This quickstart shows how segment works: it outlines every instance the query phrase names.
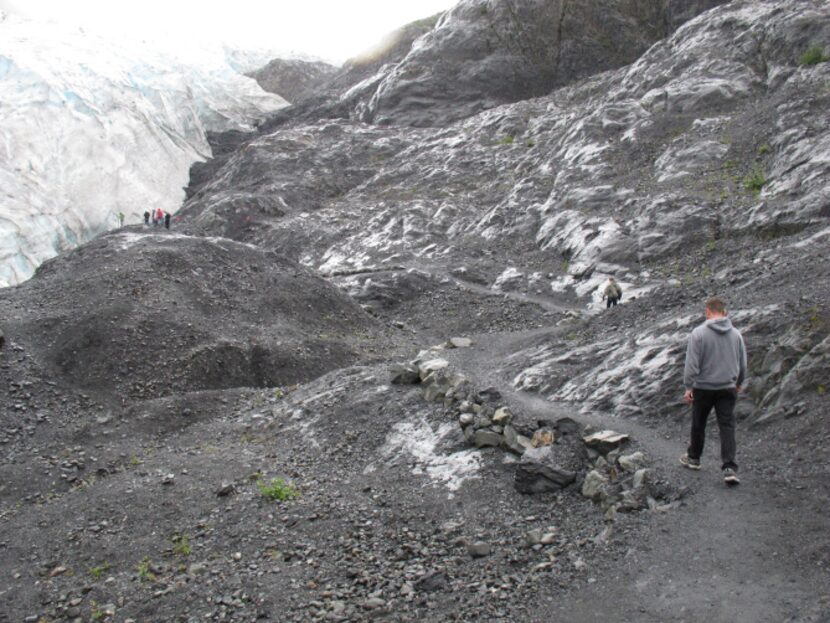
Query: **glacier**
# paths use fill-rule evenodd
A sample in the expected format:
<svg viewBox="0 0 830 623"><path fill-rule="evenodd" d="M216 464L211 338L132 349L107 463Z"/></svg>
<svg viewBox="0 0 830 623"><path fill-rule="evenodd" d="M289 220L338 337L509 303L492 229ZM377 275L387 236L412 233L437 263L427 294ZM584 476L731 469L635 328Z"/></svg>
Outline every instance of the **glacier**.
<svg viewBox="0 0 830 623"><path fill-rule="evenodd" d="M118 225L118 212L125 214L125 224L142 223L144 211L156 207L173 214L181 206L192 163L211 157L206 132L252 129L255 123L289 104L281 97L263 91L254 80L239 74L241 54L222 45L174 47L175 42L117 40L54 23L37 22L0 13L0 287L17 284L31 276L42 262Z"/></svg>

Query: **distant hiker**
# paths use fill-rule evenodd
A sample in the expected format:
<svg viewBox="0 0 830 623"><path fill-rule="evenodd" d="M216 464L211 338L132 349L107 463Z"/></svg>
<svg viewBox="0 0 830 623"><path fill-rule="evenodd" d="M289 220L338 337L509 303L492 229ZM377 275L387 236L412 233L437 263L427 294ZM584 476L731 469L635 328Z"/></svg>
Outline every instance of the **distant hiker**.
<svg viewBox="0 0 830 623"><path fill-rule="evenodd" d="M603 300L607 299L607 308L617 305L622 296L622 289L618 283L613 277L610 277L604 289L603 296Z"/></svg>
<svg viewBox="0 0 830 623"><path fill-rule="evenodd" d="M159 209L158 207L156 215L157 221L160 225L162 223L164 216L164 214L160 207Z"/></svg>
<svg viewBox="0 0 830 623"><path fill-rule="evenodd" d="M124 222L125 216L122 211L117 214L117 217L120 223L120 227L124 227Z"/></svg>
<svg viewBox="0 0 830 623"><path fill-rule="evenodd" d="M165 212L164 217L164 224L165 228L169 230L170 226L171 215L167 212Z"/></svg>
<svg viewBox="0 0 830 623"><path fill-rule="evenodd" d="M149 211L145 211L143 215L144 217L144 224L147 226L149 226L150 213Z"/></svg>
<svg viewBox="0 0 830 623"><path fill-rule="evenodd" d="M746 376L747 358L744 341L739 331L733 327L727 315L725 304L720 298L710 298L706 303L705 310L706 322L695 328L689 337L685 363L684 380L685 389L684 400L692 406L691 441L687 451L680 459L681 464L691 469L698 470L705 440L705 428L709 414L714 406L720 433L722 467L724 481L732 486L739 483L736 464L735 417L734 411L738 393L742 391L742 386Z"/></svg>

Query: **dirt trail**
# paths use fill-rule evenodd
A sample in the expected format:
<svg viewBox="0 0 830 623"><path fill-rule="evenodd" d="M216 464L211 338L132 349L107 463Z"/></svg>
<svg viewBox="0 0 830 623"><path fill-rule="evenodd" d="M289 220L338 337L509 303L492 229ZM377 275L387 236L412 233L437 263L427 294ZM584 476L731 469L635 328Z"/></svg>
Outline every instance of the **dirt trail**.
<svg viewBox="0 0 830 623"><path fill-rule="evenodd" d="M765 476L762 455L742 443L742 439L759 433L739 429L739 461L742 466L740 487L725 487L720 474L718 430L712 418L701 472L692 472L677 463L688 439L688 419L654 427L607 413L578 414L574 405L549 402L538 396L512 390L508 378L501 378L498 371L505 353L546 331L542 330L480 337L473 349L452 351L450 358L479 385L497 385L507 403L533 417L548 418L568 415L583 423L626 432L639 442L656 467L678 486L689 486L691 493L681 508L664 514L655 514L642 541L633 544L619 566L598 574L592 583L575 586L569 593L544 607L530 621L585 622L603 620L647 622L665 621L763 623L830 622L830 592L820 568L806 558L812 534L820 537L824 523L819 501L807 501L797 489L783 488Z"/></svg>

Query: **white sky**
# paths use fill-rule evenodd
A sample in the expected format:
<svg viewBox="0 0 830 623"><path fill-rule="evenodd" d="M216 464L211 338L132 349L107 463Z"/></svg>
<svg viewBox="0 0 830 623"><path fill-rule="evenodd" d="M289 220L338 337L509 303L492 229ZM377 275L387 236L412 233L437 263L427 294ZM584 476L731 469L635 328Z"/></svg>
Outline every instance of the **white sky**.
<svg viewBox="0 0 830 623"><path fill-rule="evenodd" d="M56 21L104 32L123 32L137 38L173 37L200 42L205 40L249 47L301 52L339 63L373 46L386 34L405 24L445 10L456 4L457 0L237 0L218 2L207 0L141 0L137 2L117 0L0 0L0 10L34 19Z"/></svg>

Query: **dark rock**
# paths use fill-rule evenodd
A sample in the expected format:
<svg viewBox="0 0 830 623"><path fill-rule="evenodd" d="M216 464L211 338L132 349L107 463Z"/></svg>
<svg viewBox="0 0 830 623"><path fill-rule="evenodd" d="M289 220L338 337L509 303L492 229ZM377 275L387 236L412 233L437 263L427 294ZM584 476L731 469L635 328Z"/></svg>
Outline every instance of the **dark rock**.
<svg viewBox="0 0 830 623"><path fill-rule="evenodd" d="M224 483L216 490L216 495L219 497L224 497L230 495L236 491L235 487L233 483Z"/></svg>
<svg viewBox="0 0 830 623"><path fill-rule="evenodd" d="M487 429L479 429L474 432L471 439L472 444L479 448L484 447L499 447L506 441L503 435Z"/></svg>
<svg viewBox="0 0 830 623"><path fill-rule="evenodd" d="M468 545L467 549L470 556L474 558L480 558L485 557L490 555L492 551L491 545L484 541L477 541Z"/></svg>
<svg viewBox="0 0 830 623"><path fill-rule="evenodd" d="M552 446L546 446L541 448L530 448L524 452L521 462L517 465L514 475L514 486L518 492L529 494L557 491L568 486L576 480L576 472L560 468L556 463Z"/></svg>
<svg viewBox="0 0 830 623"><path fill-rule="evenodd" d="M582 426L570 417L564 417L556 420L553 426L561 435L579 435L582 431Z"/></svg>
<svg viewBox="0 0 830 623"><path fill-rule="evenodd" d="M483 389L477 392L475 397L478 402L483 403L493 403L497 402L501 400L502 396L501 392L496 388L491 386Z"/></svg>
<svg viewBox="0 0 830 623"><path fill-rule="evenodd" d="M416 581L414 584L414 590L421 592L432 592L446 590L449 586L449 579L446 572L440 570L427 573Z"/></svg>

